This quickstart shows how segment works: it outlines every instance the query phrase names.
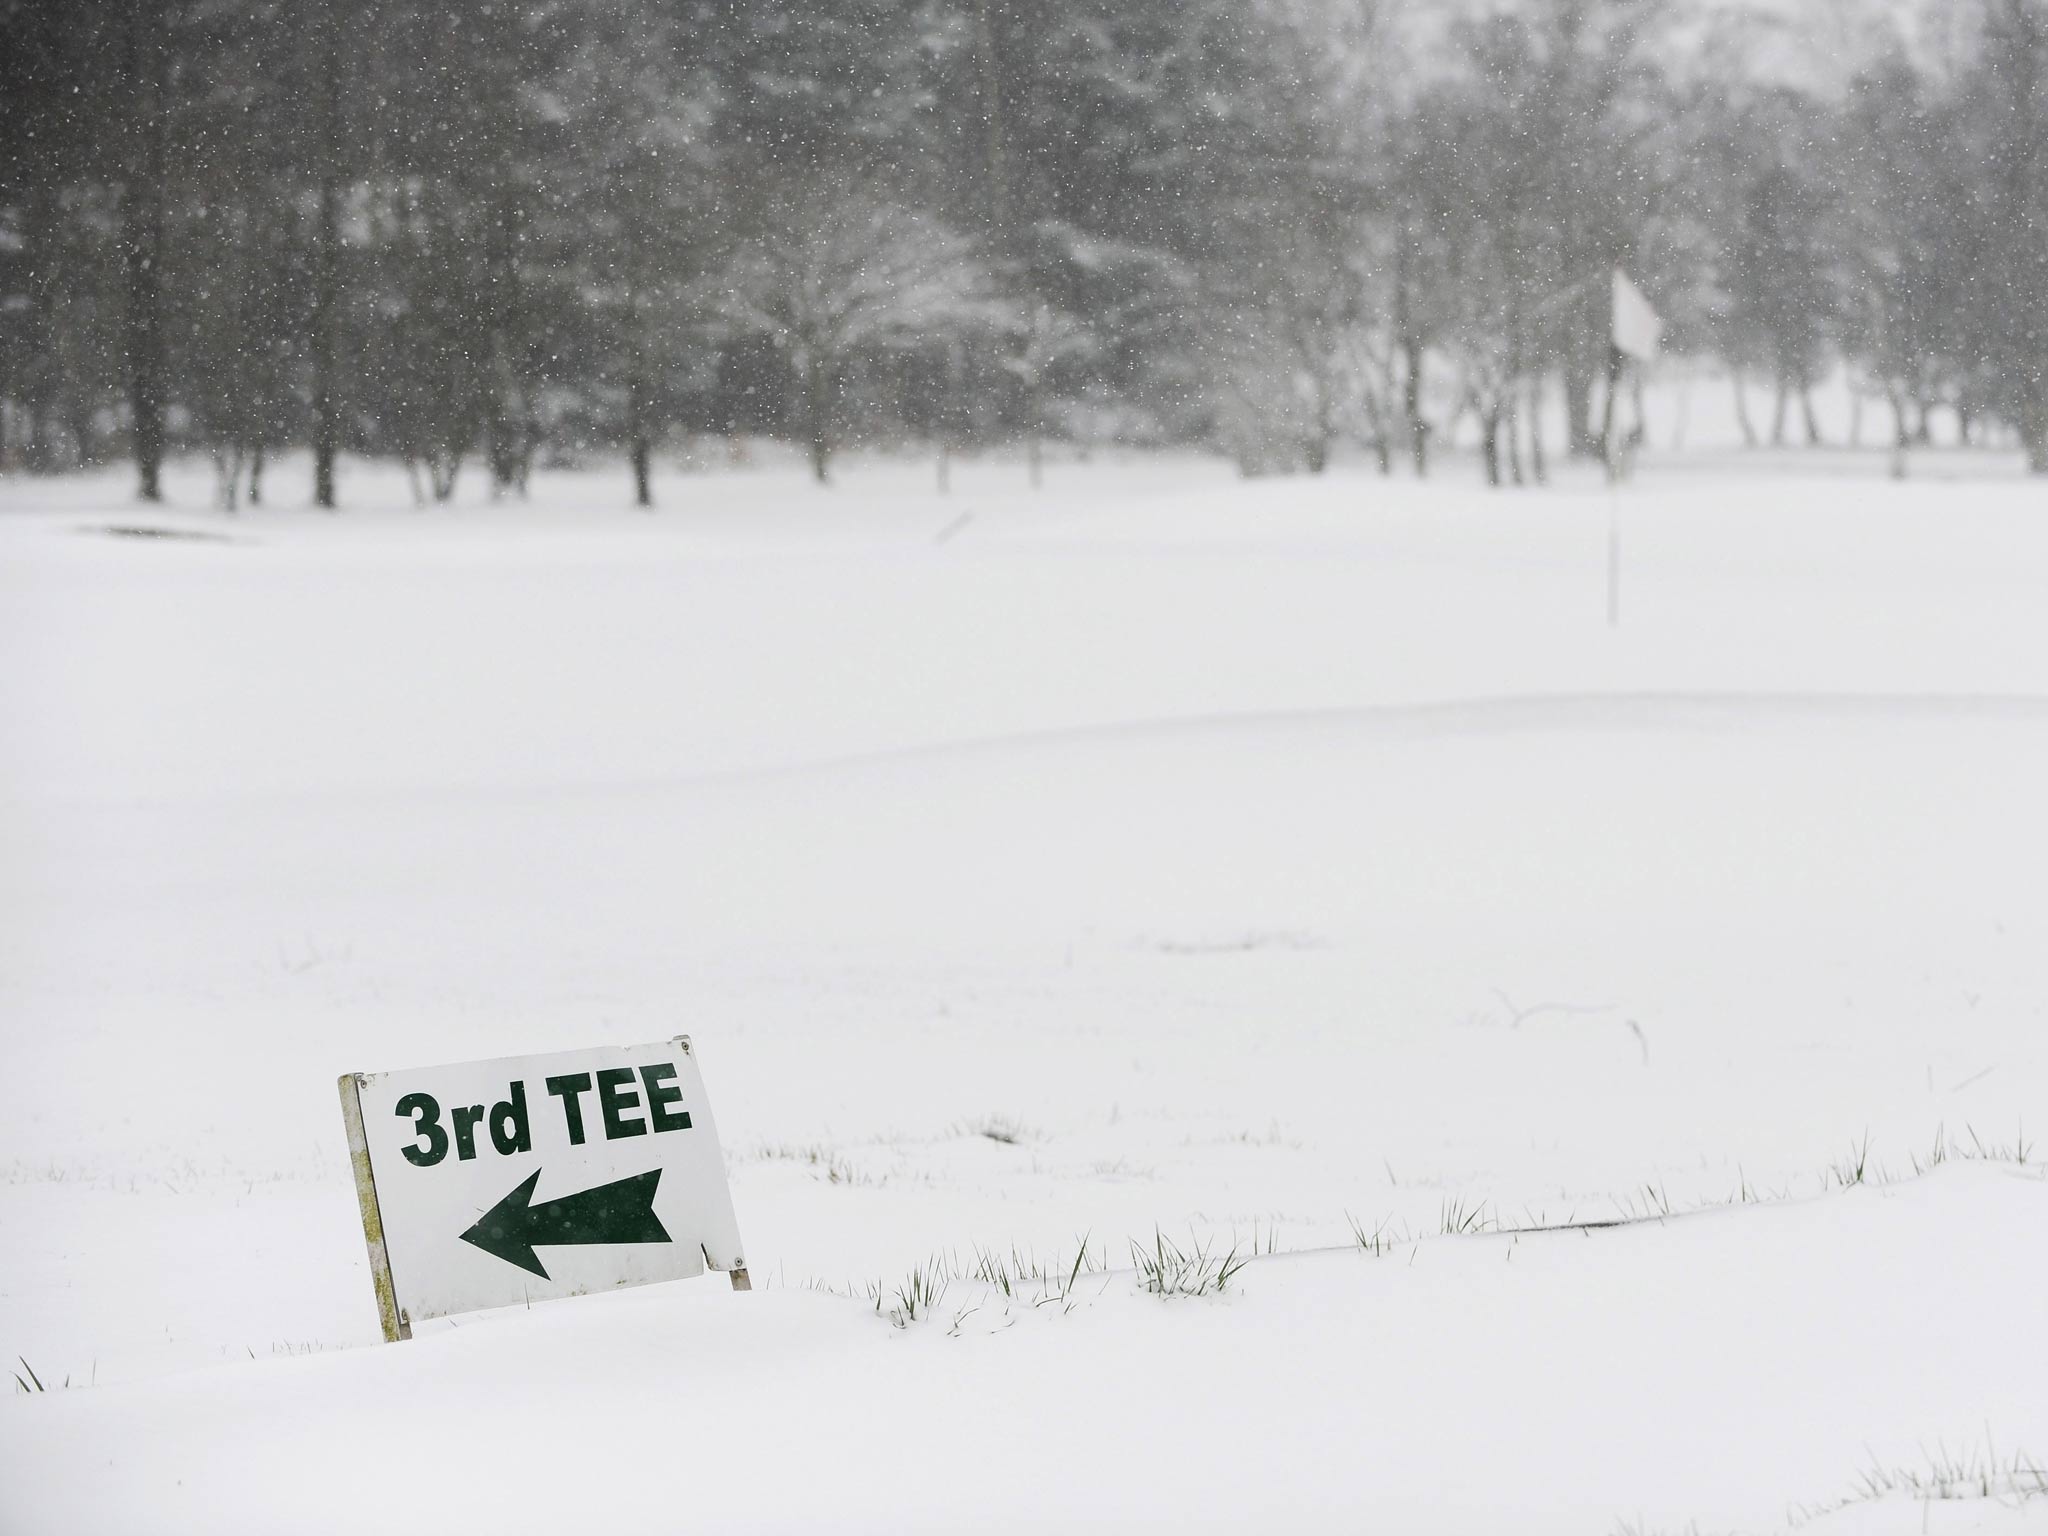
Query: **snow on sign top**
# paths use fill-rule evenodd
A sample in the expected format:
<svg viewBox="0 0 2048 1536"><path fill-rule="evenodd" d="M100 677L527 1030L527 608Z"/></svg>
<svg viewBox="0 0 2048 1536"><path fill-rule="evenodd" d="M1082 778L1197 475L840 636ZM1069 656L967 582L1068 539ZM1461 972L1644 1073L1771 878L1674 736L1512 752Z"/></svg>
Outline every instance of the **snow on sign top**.
<svg viewBox="0 0 2048 1536"><path fill-rule="evenodd" d="M344 1075L339 1085L386 1337L405 1338L416 1320L725 1270L744 1289L744 1260L715 1126L687 1036L660 1044L497 1059L390 1073Z"/></svg>

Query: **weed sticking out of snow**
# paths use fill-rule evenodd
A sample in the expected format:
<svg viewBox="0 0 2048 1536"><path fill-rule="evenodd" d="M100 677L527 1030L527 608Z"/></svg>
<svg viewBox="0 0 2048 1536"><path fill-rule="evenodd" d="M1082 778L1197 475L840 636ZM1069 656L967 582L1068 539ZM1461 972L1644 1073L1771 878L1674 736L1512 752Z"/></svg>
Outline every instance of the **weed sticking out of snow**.
<svg viewBox="0 0 2048 1536"><path fill-rule="evenodd" d="M1844 1496L1820 1505L1797 1506L1788 1512L1788 1524L1795 1530L1852 1507L1899 1499L1924 1504L1959 1501L1986 1501L2011 1509L2048 1497L2048 1467L2021 1450L2002 1456L1988 1436L1984 1448L1952 1453L1944 1443L1927 1452L1925 1466L1886 1466L1875 1460Z"/></svg>
<svg viewBox="0 0 2048 1536"><path fill-rule="evenodd" d="M20 1369L11 1373L17 1389L17 1395L36 1395L45 1394L52 1390L22 1356L17 1356ZM56 1390L69 1390L75 1384L68 1373L56 1386ZM89 1387L96 1385L97 1371L96 1360L92 1375L82 1386Z"/></svg>
<svg viewBox="0 0 2048 1536"><path fill-rule="evenodd" d="M1465 1236L1500 1231L1500 1224L1484 1204L1468 1206L1460 1199L1454 1197L1444 1200L1440 1214L1440 1232L1446 1236Z"/></svg>
<svg viewBox="0 0 2048 1536"><path fill-rule="evenodd" d="M795 1146L781 1144L763 1147L758 1154L762 1161L783 1161L799 1163L810 1169L814 1176L827 1183L851 1186L875 1186L885 1181L881 1177L865 1173L845 1158L821 1145Z"/></svg>
<svg viewBox="0 0 2048 1536"><path fill-rule="evenodd" d="M1615 1215L1587 1221L1573 1211L1561 1221L1550 1221L1540 1212L1525 1212L1525 1221L1510 1223L1482 1219L1483 1206L1474 1210L1455 1199L1444 1202L1441 1230L1444 1236L1521 1233L1569 1228L1602 1229L1643 1224L1733 1207L1779 1205L1859 1187L1885 1188L1923 1178L1950 1162L2000 1164L2023 1169L2033 1166L2033 1146L2021 1131L2013 1141L1987 1141L1967 1126L1965 1142L1938 1130L1930 1152L1909 1154L1910 1173L1899 1174L1872 1156L1872 1140L1867 1134L1813 1179L1811 1189L1803 1179L1765 1189L1757 1186L1738 1168L1737 1185L1728 1196L1675 1204L1663 1184L1647 1184L1609 1199Z"/></svg>
<svg viewBox="0 0 2048 1536"><path fill-rule="evenodd" d="M1673 1210L1668 1192L1662 1185L1644 1184L1640 1189L1616 1201L1628 1221L1641 1222L1662 1220L1672 1216Z"/></svg>
<svg viewBox="0 0 2048 1536"><path fill-rule="evenodd" d="M2011 1141L1986 1140L1970 1125L1964 1127L1965 1140L1950 1136L1945 1127L1938 1127L1931 1147L1927 1154L1909 1153L1910 1177L1920 1177L1952 1161L2003 1164L2026 1168L2032 1162L2035 1149L2020 1125ZM1823 1187L1852 1188L1866 1184L1889 1185L1902 1181L1883 1164L1871 1161L1871 1137L1866 1133L1860 1142L1851 1145L1846 1156L1830 1166L1822 1180Z"/></svg>
<svg viewBox="0 0 2048 1536"><path fill-rule="evenodd" d="M1837 1183L1846 1188L1864 1184L1869 1169L1870 1137L1867 1130L1860 1144L1852 1145L1848 1157L1834 1164L1831 1171Z"/></svg>
<svg viewBox="0 0 2048 1536"><path fill-rule="evenodd" d="M977 1248L967 1260L954 1253L935 1254L911 1270L901 1282L873 1281L852 1291L813 1278L806 1289L866 1302L898 1329L937 1318L942 1302L955 1285L980 1286L983 1300L953 1313L948 1336L958 1336L966 1319L990 1304L1008 1321L1016 1307L1072 1309L1081 1301L1075 1290L1082 1276L1111 1274L1106 1257L1081 1238L1071 1259L1047 1262L1014 1248L1007 1253ZM1525 1211L1523 1220L1505 1220L1488 1204L1454 1196L1442 1201L1435 1232L1421 1234L1386 1217L1370 1227L1349 1212L1344 1219L1352 1238L1348 1247L1375 1259L1440 1240L1501 1239L1563 1231L1595 1232L1663 1222L1736 1207L1786 1205L1807 1197L1790 1188L1759 1191L1742 1175L1737 1190L1725 1199L1675 1206L1664 1186L1648 1184L1611 1199L1616 1215L1586 1221L1574 1214L1559 1222ZM1142 1292L1163 1297L1217 1296L1232 1286L1247 1266L1263 1258L1344 1250L1280 1248L1277 1225L1255 1224L1248 1244L1232 1238L1220 1252L1215 1238L1192 1233L1185 1247L1155 1229L1151 1244L1131 1241L1131 1269ZM1818 1177L1818 1196L1855 1188L1892 1186L1925 1176L1946 1161L2027 1164L2027 1142L1991 1143L1973 1135L1963 1143L1942 1134L1928 1167L1916 1156L1911 1176L1896 1177L1871 1157L1868 1137ZM785 1154L829 1168L830 1158Z"/></svg>
<svg viewBox="0 0 2048 1536"><path fill-rule="evenodd" d="M1361 1251L1375 1258L1384 1256L1393 1250L1399 1240L1390 1233L1390 1220L1383 1219L1368 1232L1359 1219L1347 1213L1346 1220L1351 1231L1356 1245Z"/></svg>
<svg viewBox="0 0 2048 1536"><path fill-rule="evenodd" d="M1940 1167L1950 1160L2010 1163L2020 1167L2028 1167L2034 1151L2033 1144L2028 1141L2023 1125L2017 1128L2013 1141L1986 1143L1972 1126L1966 1125L1967 1146L1948 1136L1945 1126L1937 1128L1935 1139L1924 1164L1917 1153L1910 1158L1915 1176Z"/></svg>
<svg viewBox="0 0 2048 1536"><path fill-rule="evenodd" d="M900 1329L930 1318L954 1284L982 1286L984 1300L955 1314L947 1332L957 1337L963 1320L991 1300L999 1300L1004 1316L1017 1304L1035 1309L1053 1305L1065 1313L1079 1301L1074 1290L1083 1275L1108 1273L1107 1261L1083 1236L1072 1259L1047 1262L1015 1249L1006 1254L979 1248L964 1262L957 1254L935 1254L914 1268L901 1283L868 1282L864 1294L876 1313ZM830 1294L849 1294L815 1281L810 1288Z"/></svg>
<svg viewBox="0 0 2048 1536"><path fill-rule="evenodd" d="M884 1314L884 1298L878 1293L875 1300L876 1311L886 1316L899 1330L921 1320L929 1320L945 1295L950 1283L949 1278L935 1262L916 1266L892 1294L894 1303Z"/></svg>
<svg viewBox="0 0 2048 1536"><path fill-rule="evenodd" d="M1002 1145L1014 1146L1041 1139L1038 1132L1012 1117L998 1114L961 1122L957 1133L964 1136L977 1136Z"/></svg>
<svg viewBox="0 0 2048 1536"><path fill-rule="evenodd" d="M1191 1236L1189 1247L1184 1250L1156 1228L1150 1248L1133 1241L1131 1251L1141 1290L1163 1297L1195 1297L1223 1293L1250 1260L1234 1246L1218 1256L1206 1240Z"/></svg>
<svg viewBox="0 0 2048 1536"><path fill-rule="evenodd" d="M1251 1226L1251 1237L1245 1251L1251 1256L1266 1257L1275 1256L1280 1252L1279 1241L1280 1223L1276 1221L1264 1224L1254 1219ZM1236 1230L1232 1228L1232 1248L1237 1246Z"/></svg>
<svg viewBox="0 0 2048 1536"><path fill-rule="evenodd" d="M327 1352L332 1346L317 1340L278 1340L271 1343L268 1353L275 1358L289 1358L307 1356ZM258 1358L253 1346L244 1346L244 1352L251 1361ZM458 1326L451 1320L450 1328ZM530 1301L527 1310L531 1310Z"/></svg>

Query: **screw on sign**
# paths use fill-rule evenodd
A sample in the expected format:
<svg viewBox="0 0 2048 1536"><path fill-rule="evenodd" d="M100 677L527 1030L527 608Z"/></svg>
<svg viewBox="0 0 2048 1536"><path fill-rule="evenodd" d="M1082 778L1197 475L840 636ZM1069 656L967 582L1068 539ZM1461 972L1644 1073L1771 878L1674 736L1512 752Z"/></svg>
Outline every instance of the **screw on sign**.
<svg viewBox="0 0 2048 1536"><path fill-rule="evenodd" d="M736 1290L750 1288L716 1130L689 1039L679 1037L661 1044L471 1062L399 1072L343 1075L339 1084L381 1320L387 1340L409 1338L413 1322L432 1317L725 1271Z"/></svg>

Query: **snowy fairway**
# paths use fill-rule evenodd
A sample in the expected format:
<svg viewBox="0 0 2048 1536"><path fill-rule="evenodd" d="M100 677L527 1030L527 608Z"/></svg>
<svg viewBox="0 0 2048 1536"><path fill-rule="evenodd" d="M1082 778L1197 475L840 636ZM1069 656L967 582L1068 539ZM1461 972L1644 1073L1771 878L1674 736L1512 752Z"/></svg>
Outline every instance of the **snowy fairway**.
<svg viewBox="0 0 2048 1536"><path fill-rule="evenodd" d="M533 505L412 512L366 471L347 515L138 513L111 479L0 489L0 1352L77 1389L0 1403L0 1532L656 1529L1295 1527L1441 1532L1777 1529L1885 1474L2048 1453L2048 632L2048 491L2007 478L1914 483L1655 467L1624 498L1624 624L1605 622L1606 493L1590 488L1508 498L1366 478L1248 485L1193 462L1064 469L1034 498L1011 467L969 466L942 500L921 467L858 466L828 495L779 470L673 479L656 516L627 513L614 478L544 480ZM715 1280L481 1318L380 1347L333 1090L336 1073L657 1038L691 1032L716 1104L757 1293L730 1297ZM1037 1308L956 1277L926 1322L877 1317L929 1257L992 1250L1066 1263L1081 1240L1112 1267ZM2048 1528L2048 1501L1895 1499L1820 1515L1827 1532ZM1140 1294L1127 1242L1156 1232L1261 1257L1217 1299ZM1669 1212L1701 1214L1590 1235L1495 1230ZM549 1461L660 1475L512 1477Z"/></svg>

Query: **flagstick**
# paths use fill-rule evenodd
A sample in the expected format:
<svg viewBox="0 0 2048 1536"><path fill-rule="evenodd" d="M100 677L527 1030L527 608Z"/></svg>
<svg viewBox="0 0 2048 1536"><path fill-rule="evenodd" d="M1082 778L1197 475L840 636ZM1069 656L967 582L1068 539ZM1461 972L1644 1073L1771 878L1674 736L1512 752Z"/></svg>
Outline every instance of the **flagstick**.
<svg viewBox="0 0 2048 1536"><path fill-rule="evenodd" d="M1665 324L1620 266L1613 270L1611 288L1609 373L1605 431L1610 499L1608 542L1608 622L1610 629L1618 629L1621 615L1621 542L1619 482L1629 466L1629 456L1620 443L1617 401L1625 373L1635 365L1637 433L1644 432L1641 367L1656 359Z"/></svg>
<svg viewBox="0 0 2048 1536"><path fill-rule="evenodd" d="M1607 588L1607 608L1608 624L1611 629L1618 629L1621 617L1621 556L1620 501L1618 481L1610 479L1610 517L1608 537Z"/></svg>
<svg viewBox="0 0 2048 1536"><path fill-rule="evenodd" d="M1602 436L1605 448L1605 469L1609 492L1609 522L1607 548L1607 616L1610 629L1618 629L1620 621L1620 504L1619 487L1626 466L1625 452L1619 441L1620 416L1617 404L1627 367L1626 355L1616 346L1610 349L1610 361Z"/></svg>

